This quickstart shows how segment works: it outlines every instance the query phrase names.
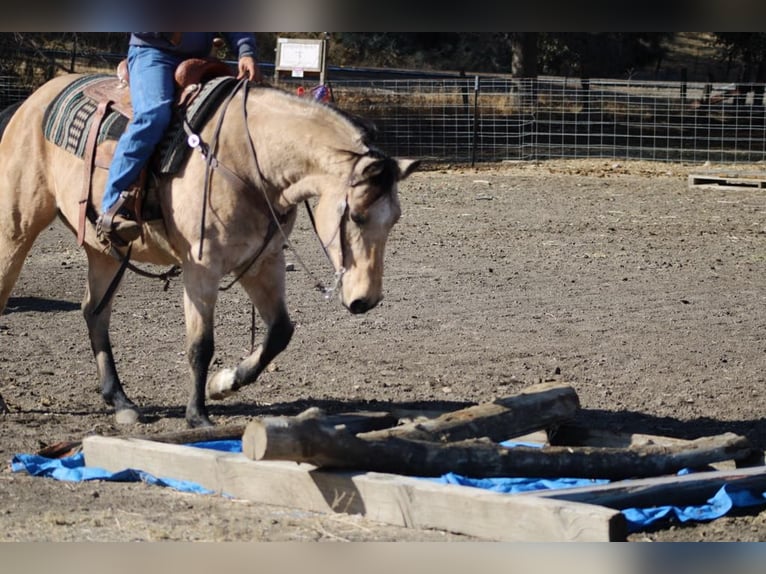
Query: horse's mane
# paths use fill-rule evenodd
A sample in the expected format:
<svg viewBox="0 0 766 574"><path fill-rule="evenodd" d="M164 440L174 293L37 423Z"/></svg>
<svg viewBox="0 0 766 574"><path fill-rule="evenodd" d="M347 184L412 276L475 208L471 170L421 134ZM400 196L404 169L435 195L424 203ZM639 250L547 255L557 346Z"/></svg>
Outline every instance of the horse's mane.
<svg viewBox="0 0 766 574"><path fill-rule="evenodd" d="M344 123L351 125L359 135L362 143L367 146L372 146L378 134L378 130L376 126L372 121L347 111L343 109L334 103L314 100L310 98L299 96L280 88L272 87L265 87L263 88L280 94L286 96L287 101L292 102L303 108L314 109L323 109L331 112Z"/></svg>
<svg viewBox="0 0 766 574"><path fill-rule="evenodd" d="M11 118L18 108L23 104L23 100L22 100L4 108L0 113L0 139L1 139L8 124Z"/></svg>
<svg viewBox="0 0 766 574"><path fill-rule="evenodd" d="M373 121L342 109L331 103L325 103L326 106L329 107L345 118L359 129L364 135L364 143L371 146L374 142L379 132L377 127Z"/></svg>

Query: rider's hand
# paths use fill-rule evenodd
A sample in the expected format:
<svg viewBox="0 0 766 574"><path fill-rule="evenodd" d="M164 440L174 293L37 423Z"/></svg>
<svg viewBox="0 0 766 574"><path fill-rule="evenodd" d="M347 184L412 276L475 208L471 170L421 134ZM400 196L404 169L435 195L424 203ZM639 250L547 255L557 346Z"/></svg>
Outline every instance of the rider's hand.
<svg viewBox="0 0 766 574"><path fill-rule="evenodd" d="M259 83L263 80L259 67L255 60L252 56L242 56L238 62L238 74L237 79L247 77L247 80Z"/></svg>

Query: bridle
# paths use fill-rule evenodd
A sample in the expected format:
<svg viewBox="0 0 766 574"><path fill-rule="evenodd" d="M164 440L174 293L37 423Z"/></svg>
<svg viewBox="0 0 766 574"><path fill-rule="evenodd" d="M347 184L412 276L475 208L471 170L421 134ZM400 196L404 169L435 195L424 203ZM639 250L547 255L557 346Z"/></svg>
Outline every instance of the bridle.
<svg viewBox="0 0 766 574"><path fill-rule="evenodd" d="M315 282L315 288L323 293L326 299L330 298L334 292L342 286L343 277L346 272L345 266L347 249L346 245L347 241L346 236L346 223L350 216L348 197L344 201L344 209L341 216L337 232L339 236L340 252L340 260L339 265L335 272L333 286L329 288L325 287L320 281ZM304 204L315 235L318 239L324 253L332 268L335 268L328 247L332 240L326 244L322 242L318 232L315 219L308 200L304 200ZM299 258L294 248L290 247L297 259ZM305 270L315 279L312 273L302 264Z"/></svg>
<svg viewBox="0 0 766 574"><path fill-rule="evenodd" d="M347 252L345 232L346 221L349 217L349 204L346 196L344 211L340 219L338 231L340 238L340 263L334 274L333 286L328 289L307 266L293 245L283 227L292 209L282 214L278 214L267 194L267 187L273 187L266 178L261 169L252 136L247 128L247 97L250 84L247 78L240 79L221 105L222 109L209 144L203 141L200 135L193 131L185 116L182 125L187 135L187 145L200 152L204 159L206 167L203 190L203 206L200 224L200 244L198 252L198 259L202 259L207 205L210 193L210 187L213 171L217 170L229 180L245 189L260 188L268 208L271 218L266 236L262 245L229 284L220 290L228 290L251 268L278 231L299 264L315 283L315 288L324 294L328 300L336 290L340 288L346 270L344 266ZM243 100L242 112L250 155L261 185L251 185L234 171L218 160L216 152L225 115L233 98L239 90L243 91ZM321 240L309 202L305 199L304 203L314 232L326 257L334 270L335 265L325 244Z"/></svg>

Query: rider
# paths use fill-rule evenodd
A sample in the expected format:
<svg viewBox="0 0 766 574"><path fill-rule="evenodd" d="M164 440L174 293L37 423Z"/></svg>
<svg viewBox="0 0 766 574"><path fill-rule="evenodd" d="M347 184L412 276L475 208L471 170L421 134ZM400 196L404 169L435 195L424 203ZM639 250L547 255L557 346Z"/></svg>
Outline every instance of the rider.
<svg viewBox="0 0 766 574"><path fill-rule="evenodd" d="M140 227L133 217L122 205L124 198L123 192L138 179L140 173L163 136L172 119L172 106L175 96L174 71L183 59L209 56L216 33L205 32L185 33L133 32L130 38L128 53L128 65L130 92L133 109L133 118L118 142L110 168L101 207L101 215L97 223L100 234L113 238L113 232L126 243L135 239L140 235ZM256 42L253 34L232 32L223 34L229 46L238 56L238 78L246 77L251 81L261 81L262 77L255 58Z"/></svg>

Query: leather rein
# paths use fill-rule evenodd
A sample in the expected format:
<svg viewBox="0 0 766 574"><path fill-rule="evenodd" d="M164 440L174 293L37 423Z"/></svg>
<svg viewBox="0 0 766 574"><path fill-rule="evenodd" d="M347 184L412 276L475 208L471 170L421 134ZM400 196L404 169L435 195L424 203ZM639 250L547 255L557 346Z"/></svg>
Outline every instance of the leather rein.
<svg viewBox="0 0 766 574"><path fill-rule="evenodd" d="M205 160L206 169L203 191L203 208L200 225L200 246L198 252L198 260L202 257L207 204L210 193L212 171L217 170L231 181L245 188L253 187L232 170L218 160L215 154L225 115L233 98L240 89L243 91L242 112L251 157L260 181L260 188L270 212L271 218L266 237L262 246L240 272L223 290L231 288L252 266L268 244L277 230L301 266L315 282L315 288L324 293L327 298L340 286L345 269L343 265L346 254L343 225L348 215L348 201L345 202L345 209L339 225L339 232L341 236L341 260L340 267L335 274L335 282L332 288L327 288L311 271L300 257L283 228L283 224L290 212L282 214L277 213L266 191L267 181L261 169L252 136L247 126L247 97L250 84L247 78L242 78L223 102L223 110L218 119L212 138L212 144L205 143L198 133L194 133L185 118L183 126L187 134L187 144L200 152ZM304 202L313 230L319 241L325 255L333 268L335 268L326 246L319 237L314 216L308 201Z"/></svg>

